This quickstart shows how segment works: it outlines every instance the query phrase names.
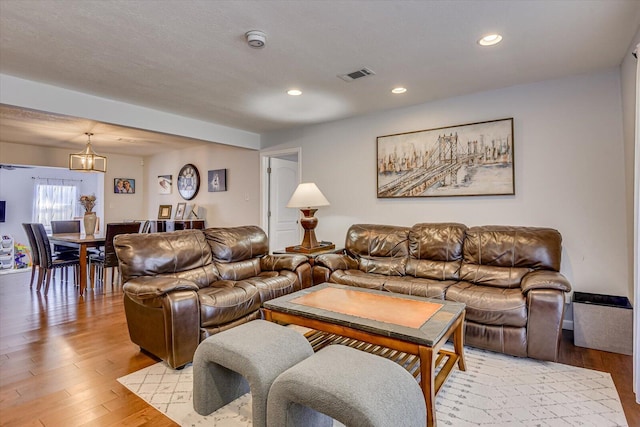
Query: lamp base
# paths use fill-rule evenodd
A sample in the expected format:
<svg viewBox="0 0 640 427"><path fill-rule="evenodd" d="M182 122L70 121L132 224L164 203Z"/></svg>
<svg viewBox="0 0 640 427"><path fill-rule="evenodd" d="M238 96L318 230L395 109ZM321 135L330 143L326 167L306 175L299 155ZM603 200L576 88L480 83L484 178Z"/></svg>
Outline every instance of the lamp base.
<svg viewBox="0 0 640 427"><path fill-rule="evenodd" d="M329 242L323 241L318 243L318 245L314 247L306 247L299 245L287 247L285 248L286 252L297 253L311 254L316 252L330 250L335 248L335 244Z"/></svg>

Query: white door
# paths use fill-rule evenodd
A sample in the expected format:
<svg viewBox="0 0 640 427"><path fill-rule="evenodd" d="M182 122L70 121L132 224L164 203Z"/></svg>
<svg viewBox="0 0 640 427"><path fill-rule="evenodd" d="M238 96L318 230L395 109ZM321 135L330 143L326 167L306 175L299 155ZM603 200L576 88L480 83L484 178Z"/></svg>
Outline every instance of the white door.
<svg viewBox="0 0 640 427"><path fill-rule="evenodd" d="M287 247L296 245L301 242L299 221L299 209L286 208L286 204L297 187L298 183L298 162L290 160L271 157L270 162L269 187L269 239L271 251L281 250Z"/></svg>

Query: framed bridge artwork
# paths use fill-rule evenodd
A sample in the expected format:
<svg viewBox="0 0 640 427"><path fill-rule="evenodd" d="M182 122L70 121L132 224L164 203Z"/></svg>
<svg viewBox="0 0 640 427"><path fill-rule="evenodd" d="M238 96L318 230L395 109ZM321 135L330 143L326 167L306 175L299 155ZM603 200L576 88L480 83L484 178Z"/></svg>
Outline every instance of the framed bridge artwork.
<svg viewBox="0 0 640 427"><path fill-rule="evenodd" d="M513 118L498 120L444 127L433 129L377 137L377 198L385 198L503 195L515 195L514 172Z"/></svg>

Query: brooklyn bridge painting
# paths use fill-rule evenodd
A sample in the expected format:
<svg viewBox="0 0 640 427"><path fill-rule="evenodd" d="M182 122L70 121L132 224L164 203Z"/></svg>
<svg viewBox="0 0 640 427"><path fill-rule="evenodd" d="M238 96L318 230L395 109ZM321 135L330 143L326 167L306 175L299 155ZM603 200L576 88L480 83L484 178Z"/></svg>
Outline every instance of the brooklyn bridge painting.
<svg viewBox="0 0 640 427"><path fill-rule="evenodd" d="M377 137L377 194L379 198L495 195L515 195L514 177L513 134L513 118L383 136Z"/></svg>

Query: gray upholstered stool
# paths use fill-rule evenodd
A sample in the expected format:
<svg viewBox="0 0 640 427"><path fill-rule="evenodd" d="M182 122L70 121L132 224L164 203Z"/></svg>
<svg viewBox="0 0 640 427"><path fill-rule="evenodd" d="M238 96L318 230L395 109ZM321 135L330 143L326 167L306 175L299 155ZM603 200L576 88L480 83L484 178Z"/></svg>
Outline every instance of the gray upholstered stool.
<svg viewBox="0 0 640 427"><path fill-rule="evenodd" d="M399 365L387 359L340 345L331 345L282 373L274 382L269 393L267 412L267 426L272 427L331 427L333 418L350 427L424 427L426 423L426 406L424 397L420 387L412 375Z"/></svg>
<svg viewBox="0 0 640 427"><path fill-rule="evenodd" d="M202 415L207 415L220 408L251 390L253 426L262 427L266 425L266 409L268 393L272 383L282 372L313 354L312 347L303 335L289 328L262 320L255 320L211 336L204 340L196 349L193 364L193 403L195 411Z"/></svg>

